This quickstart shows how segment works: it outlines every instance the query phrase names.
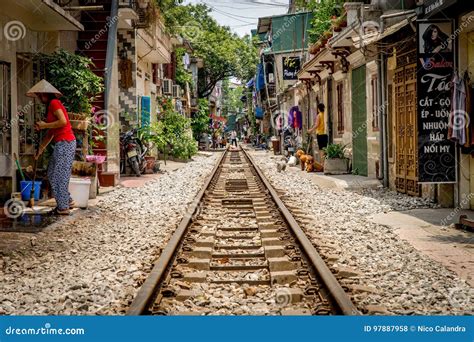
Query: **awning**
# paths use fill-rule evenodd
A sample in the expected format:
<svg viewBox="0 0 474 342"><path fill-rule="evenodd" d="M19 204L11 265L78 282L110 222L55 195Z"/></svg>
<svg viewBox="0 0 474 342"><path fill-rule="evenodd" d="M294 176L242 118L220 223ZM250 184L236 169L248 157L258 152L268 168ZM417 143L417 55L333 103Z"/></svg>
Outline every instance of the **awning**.
<svg viewBox="0 0 474 342"><path fill-rule="evenodd" d="M329 39L328 44L331 48L352 47L353 45L352 38L354 35L358 35L358 33L360 29L360 25L357 21L346 28L338 34Z"/></svg>
<svg viewBox="0 0 474 342"><path fill-rule="evenodd" d="M258 19L257 32L259 34L268 32L270 30L272 21L272 17L263 17Z"/></svg>
<svg viewBox="0 0 474 342"><path fill-rule="evenodd" d="M331 62L336 63L336 58L330 49L326 48L316 55L309 61L308 61L298 73L297 75L299 80L313 79L315 77L315 73L319 73L325 70L326 66L321 64L321 62Z"/></svg>
<svg viewBox="0 0 474 342"><path fill-rule="evenodd" d="M83 25L67 12L51 0L22 1L14 0L2 0L0 3L0 11L9 17L19 21L24 25L35 31L41 31L45 32L52 31L83 31L84 29Z"/></svg>

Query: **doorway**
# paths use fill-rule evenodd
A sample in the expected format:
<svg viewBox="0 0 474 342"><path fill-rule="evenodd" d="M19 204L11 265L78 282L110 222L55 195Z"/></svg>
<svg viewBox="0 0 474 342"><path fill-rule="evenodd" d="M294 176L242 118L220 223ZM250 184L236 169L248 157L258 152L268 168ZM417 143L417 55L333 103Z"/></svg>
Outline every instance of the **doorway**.
<svg viewBox="0 0 474 342"><path fill-rule="evenodd" d="M352 125L353 161L353 172L363 176L368 176L368 165L367 156L368 152L367 139L367 115L366 92L366 66L364 65L352 71Z"/></svg>

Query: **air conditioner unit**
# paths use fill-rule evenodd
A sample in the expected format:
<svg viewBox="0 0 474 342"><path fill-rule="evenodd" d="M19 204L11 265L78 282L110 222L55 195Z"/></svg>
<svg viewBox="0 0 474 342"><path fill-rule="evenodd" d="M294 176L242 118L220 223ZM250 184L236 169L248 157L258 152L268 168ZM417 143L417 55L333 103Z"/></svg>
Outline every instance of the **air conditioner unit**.
<svg viewBox="0 0 474 342"><path fill-rule="evenodd" d="M162 88L164 96L165 95L172 95L173 89L173 81L170 79L165 79L164 78Z"/></svg>
<svg viewBox="0 0 474 342"><path fill-rule="evenodd" d="M173 88L173 95L172 93L173 98L180 98L181 96L181 89L179 85L174 85Z"/></svg>

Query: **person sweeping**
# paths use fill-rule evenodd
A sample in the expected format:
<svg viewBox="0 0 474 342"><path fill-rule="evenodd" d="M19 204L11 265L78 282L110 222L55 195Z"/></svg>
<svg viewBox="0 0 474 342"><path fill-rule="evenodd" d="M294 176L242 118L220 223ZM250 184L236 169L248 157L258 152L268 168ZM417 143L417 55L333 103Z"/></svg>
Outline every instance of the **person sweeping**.
<svg viewBox="0 0 474 342"><path fill-rule="evenodd" d="M73 204L68 188L76 149L76 140L70 123L68 114L64 106L58 98L63 95L55 87L45 80L41 80L28 91L26 95L30 97L37 97L46 107L46 119L35 123L36 131L47 130L46 135L40 144L35 156L35 161L39 158L45 150L50 142L54 141L54 151L48 165L48 178L51 185L52 195L56 200L57 206L53 213L60 215L70 215L70 208Z"/></svg>

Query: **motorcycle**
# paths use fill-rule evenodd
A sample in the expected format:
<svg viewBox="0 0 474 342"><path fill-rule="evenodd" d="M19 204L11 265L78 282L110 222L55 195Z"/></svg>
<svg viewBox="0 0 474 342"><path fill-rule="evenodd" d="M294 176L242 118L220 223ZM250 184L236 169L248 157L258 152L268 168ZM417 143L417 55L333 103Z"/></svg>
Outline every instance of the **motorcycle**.
<svg viewBox="0 0 474 342"><path fill-rule="evenodd" d="M283 144L284 152L285 156L290 157L288 156L294 155L296 148L297 143L293 135L292 129L290 128L285 128L282 133L283 133Z"/></svg>
<svg viewBox="0 0 474 342"><path fill-rule="evenodd" d="M120 134L120 154L121 158L120 169L121 173L126 173L126 168L127 162L137 177L140 177L145 171L147 164L145 157L148 149L137 136L137 129L133 129L133 130Z"/></svg>

